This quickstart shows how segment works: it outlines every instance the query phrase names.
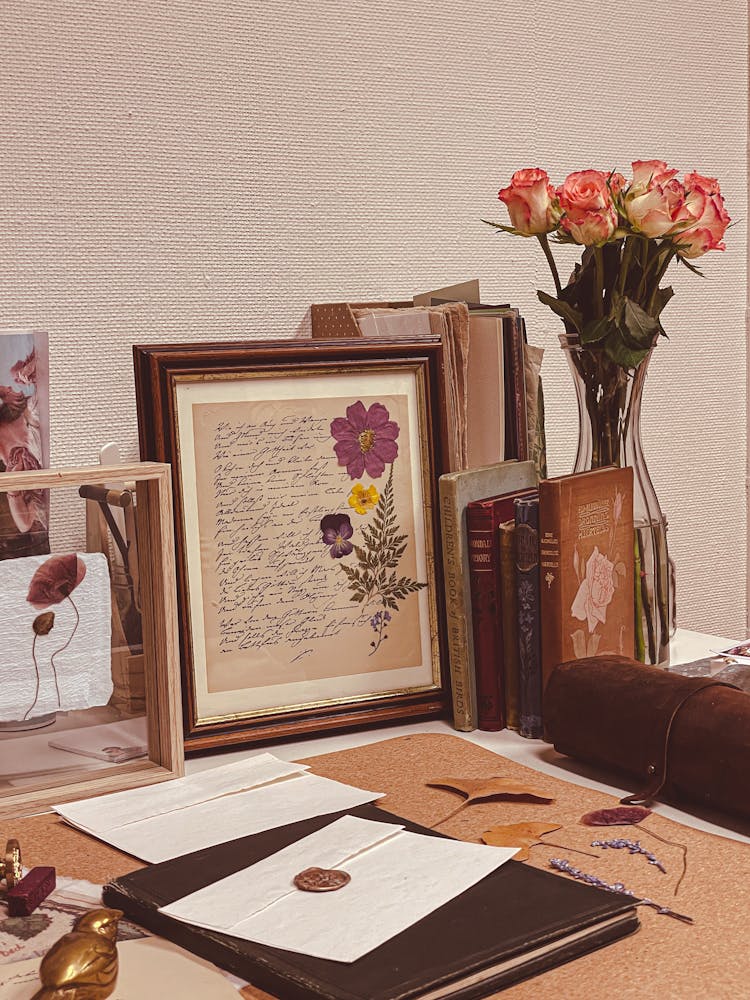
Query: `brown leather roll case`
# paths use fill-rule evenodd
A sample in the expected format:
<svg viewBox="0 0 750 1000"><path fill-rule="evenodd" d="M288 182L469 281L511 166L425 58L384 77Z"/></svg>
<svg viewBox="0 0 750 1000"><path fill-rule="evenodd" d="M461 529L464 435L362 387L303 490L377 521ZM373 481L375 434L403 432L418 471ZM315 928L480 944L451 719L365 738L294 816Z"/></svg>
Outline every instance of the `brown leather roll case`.
<svg viewBox="0 0 750 1000"><path fill-rule="evenodd" d="M633 778L637 793L621 800L633 805L659 797L681 803L691 803L750 819L750 695L727 684L704 677L685 677L620 656L602 656L566 662L554 668L544 693L545 734L557 751L593 764L616 769Z"/></svg>

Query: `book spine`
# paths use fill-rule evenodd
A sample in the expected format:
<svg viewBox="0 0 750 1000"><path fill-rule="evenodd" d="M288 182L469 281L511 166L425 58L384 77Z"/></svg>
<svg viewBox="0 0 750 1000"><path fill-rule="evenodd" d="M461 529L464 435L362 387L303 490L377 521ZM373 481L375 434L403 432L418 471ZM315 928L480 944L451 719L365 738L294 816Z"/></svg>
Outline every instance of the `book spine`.
<svg viewBox="0 0 750 1000"><path fill-rule="evenodd" d="M506 428L506 446L514 450L505 457L514 457L521 461L529 460L525 381L524 354L525 333L520 316L510 316L504 324L505 384L509 397L509 406L506 411L512 425Z"/></svg>
<svg viewBox="0 0 750 1000"><path fill-rule="evenodd" d="M515 501L515 553L518 611L519 689L519 730L521 735L528 738L542 738L542 699L539 570L539 542L538 529L539 499L526 499Z"/></svg>
<svg viewBox="0 0 750 1000"><path fill-rule="evenodd" d="M541 482L539 489L540 602L541 619L544 624L542 631L542 686L544 691L552 671L564 658L563 625L563 592L561 572L561 496L559 484L552 482Z"/></svg>
<svg viewBox="0 0 750 1000"><path fill-rule="evenodd" d="M492 509L471 505L467 507L467 533L474 654L474 664L477 704L477 722L479 730L496 731L504 729L504 695L501 672L502 660L502 634L500 616L499 571L499 538Z"/></svg>
<svg viewBox="0 0 750 1000"><path fill-rule="evenodd" d="M470 656L468 624L464 598L464 586L460 539L462 527L456 500L455 483L440 479L440 497L447 640L450 670L454 728L460 731L472 731L475 727L472 709L472 666Z"/></svg>
<svg viewBox="0 0 750 1000"><path fill-rule="evenodd" d="M500 599L503 646L503 672L506 721L508 728L519 731L518 625L517 596L515 565L515 521L507 521L498 527L500 560Z"/></svg>

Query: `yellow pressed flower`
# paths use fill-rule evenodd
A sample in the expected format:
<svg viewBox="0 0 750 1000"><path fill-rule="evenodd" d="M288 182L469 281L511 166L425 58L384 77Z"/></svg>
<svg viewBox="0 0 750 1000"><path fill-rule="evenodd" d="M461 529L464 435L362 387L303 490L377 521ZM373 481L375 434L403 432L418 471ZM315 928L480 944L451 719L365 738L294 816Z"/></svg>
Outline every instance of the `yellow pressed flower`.
<svg viewBox="0 0 750 1000"><path fill-rule="evenodd" d="M349 504L358 514L363 515L375 507L379 499L379 495L374 485L371 484L366 490L360 482L353 486L348 501Z"/></svg>

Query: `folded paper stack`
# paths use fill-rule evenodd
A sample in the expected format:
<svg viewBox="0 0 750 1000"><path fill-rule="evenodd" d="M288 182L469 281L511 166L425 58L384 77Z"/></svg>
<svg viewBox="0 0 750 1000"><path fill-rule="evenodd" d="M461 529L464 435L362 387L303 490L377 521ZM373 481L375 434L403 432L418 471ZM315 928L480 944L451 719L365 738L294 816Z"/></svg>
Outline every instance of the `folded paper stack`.
<svg viewBox="0 0 750 1000"><path fill-rule="evenodd" d="M262 753L248 759L210 769L155 787L150 786L55 806L54 810L71 825L149 863L157 863L241 836L256 833L292 822L355 807L380 798L383 793L364 790L309 773L307 765L285 762L268 753Z"/></svg>
<svg viewBox="0 0 750 1000"><path fill-rule="evenodd" d="M611 767L635 779L636 794L623 801L643 801L655 797L724 811L745 818L750 817L750 800L745 793L750 765L750 695L713 677L685 677L620 656L602 656L567 662L554 668L544 694L545 735L559 752L599 766Z"/></svg>

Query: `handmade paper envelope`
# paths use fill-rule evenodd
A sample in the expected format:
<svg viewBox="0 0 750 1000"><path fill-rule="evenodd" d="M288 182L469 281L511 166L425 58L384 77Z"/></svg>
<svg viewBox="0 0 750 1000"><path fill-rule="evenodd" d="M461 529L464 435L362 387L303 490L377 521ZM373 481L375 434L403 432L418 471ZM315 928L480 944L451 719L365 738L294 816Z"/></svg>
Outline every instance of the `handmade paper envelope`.
<svg viewBox="0 0 750 1000"><path fill-rule="evenodd" d="M0 651L0 687L3 693L0 703L0 721L29 721L52 712L84 709L107 704L113 690L111 674L111 605L109 573L105 556L100 553L73 553L61 556L34 556L0 561Z"/></svg>
<svg viewBox="0 0 750 1000"><path fill-rule="evenodd" d="M402 827L345 816L262 861L162 908L161 912L176 919L261 944L340 962L355 961L474 885L512 857L518 848L494 848L405 832ZM347 872L352 880L337 891L319 893L297 890L293 876L310 867L333 868Z"/></svg>

